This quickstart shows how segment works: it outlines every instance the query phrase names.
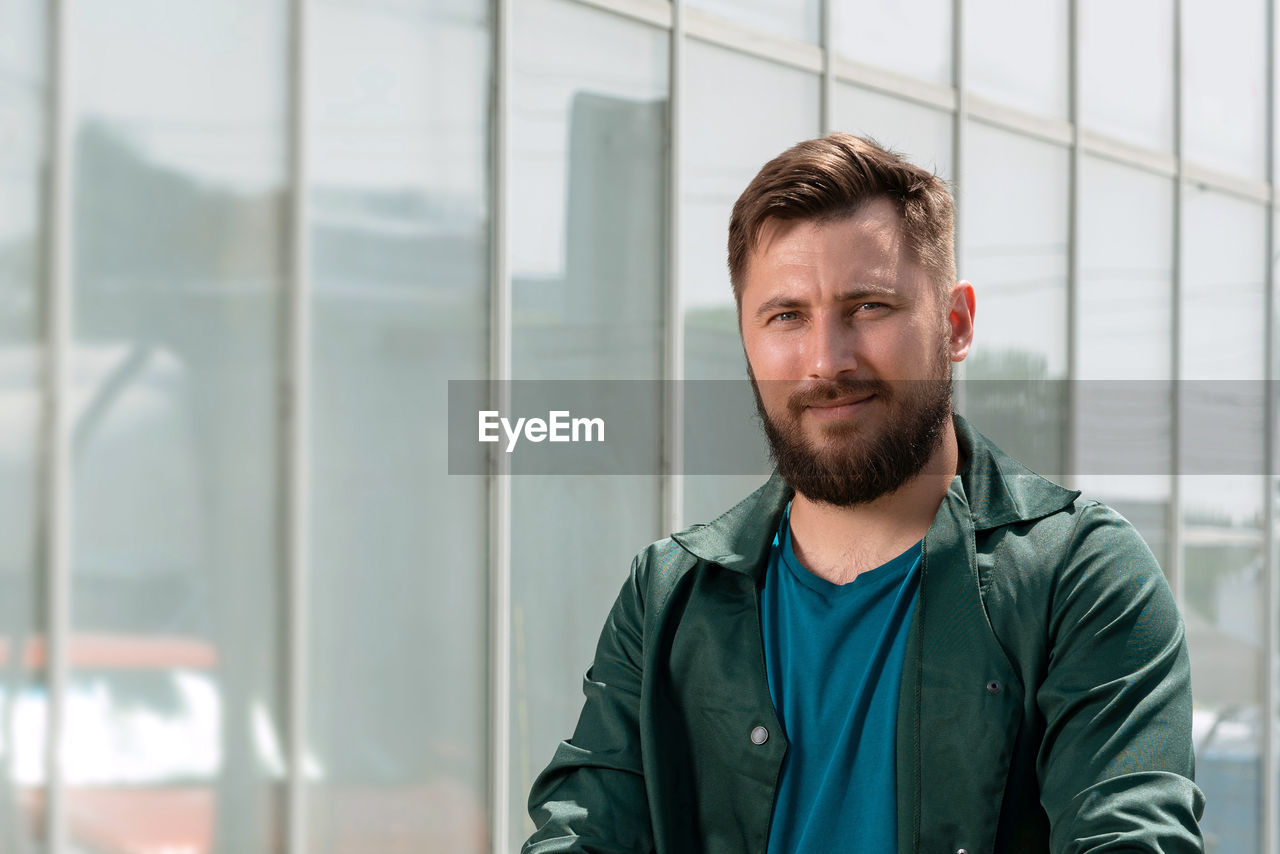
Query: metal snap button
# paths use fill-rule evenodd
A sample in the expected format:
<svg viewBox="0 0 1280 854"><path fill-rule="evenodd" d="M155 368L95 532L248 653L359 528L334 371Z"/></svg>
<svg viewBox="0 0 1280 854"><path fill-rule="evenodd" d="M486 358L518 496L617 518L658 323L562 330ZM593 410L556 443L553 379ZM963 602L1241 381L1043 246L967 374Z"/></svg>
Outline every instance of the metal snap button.
<svg viewBox="0 0 1280 854"><path fill-rule="evenodd" d="M992 680L987 683L986 688L989 693L993 695L1001 693L1002 687L1000 682L996 680Z"/></svg>
<svg viewBox="0 0 1280 854"><path fill-rule="evenodd" d="M763 726L758 725L751 730L750 737L752 742L757 745L762 745L769 739L769 731Z"/></svg>
<svg viewBox="0 0 1280 854"><path fill-rule="evenodd" d="M963 848L959 848L958 850L957 848L956 854L968 854L967 850Z"/></svg>

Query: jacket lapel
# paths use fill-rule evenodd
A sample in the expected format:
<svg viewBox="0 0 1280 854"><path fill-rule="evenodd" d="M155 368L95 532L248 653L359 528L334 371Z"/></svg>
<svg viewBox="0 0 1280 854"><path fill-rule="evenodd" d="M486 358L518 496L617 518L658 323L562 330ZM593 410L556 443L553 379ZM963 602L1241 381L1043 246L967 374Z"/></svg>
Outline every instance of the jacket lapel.
<svg viewBox="0 0 1280 854"><path fill-rule="evenodd" d="M1040 518L1065 508L1079 495L1038 476L1002 452L958 415L954 419L963 465L952 482L924 542L920 590L908 640L900 693L897 741L899 851L930 850L992 851L1013 749L1022 716L1024 686L992 629L982 598L975 551L977 532Z"/></svg>
<svg viewBox="0 0 1280 854"><path fill-rule="evenodd" d="M974 551L974 528L960 477L955 478L924 541L919 597L907 645L899 703L897 743L899 849L905 851L939 850L991 851L1021 712L1023 687L990 628L980 596Z"/></svg>

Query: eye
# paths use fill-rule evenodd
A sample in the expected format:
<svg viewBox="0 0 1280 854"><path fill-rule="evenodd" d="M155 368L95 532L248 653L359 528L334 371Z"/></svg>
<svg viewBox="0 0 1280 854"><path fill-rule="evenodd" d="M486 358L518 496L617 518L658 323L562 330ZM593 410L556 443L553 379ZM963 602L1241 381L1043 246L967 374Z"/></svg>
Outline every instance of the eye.
<svg viewBox="0 0 1280 854"><path fill-rule="evenodd" d="M798 319L799 316L797 312L793 311L784 311L774 315L771 319L774 322L779 322L786 323Z"/></svg>

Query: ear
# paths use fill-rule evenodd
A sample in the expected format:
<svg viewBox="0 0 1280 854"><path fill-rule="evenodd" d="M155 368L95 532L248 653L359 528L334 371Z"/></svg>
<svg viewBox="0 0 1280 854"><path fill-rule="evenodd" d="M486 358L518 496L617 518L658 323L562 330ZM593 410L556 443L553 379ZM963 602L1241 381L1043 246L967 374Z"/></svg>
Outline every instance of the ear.
<svg viewBox="0 0 1280 854"><path fill-rule="evenodd" d="M952 362L962 362L967 356L972 342L975 310L975 290L971 283L961 280L952 285L949 292L948 322L949 340L949 354Z"/></svg>

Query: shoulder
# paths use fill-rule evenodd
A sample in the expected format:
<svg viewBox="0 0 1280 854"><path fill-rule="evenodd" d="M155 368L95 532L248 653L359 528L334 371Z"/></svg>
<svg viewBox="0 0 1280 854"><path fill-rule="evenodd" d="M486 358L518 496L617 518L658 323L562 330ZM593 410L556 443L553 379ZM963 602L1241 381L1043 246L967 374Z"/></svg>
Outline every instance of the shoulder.
<svg viewBox="0 0 1280 854"><path fill-rule="evenodd" d="M1134 526L1113 508L1097 500L1085 497L1078 497L1067 506L1052 514L1012 527L1017 538L1025 538L1041 559L1037 562L1043 570L1050 571L1056 576L1098 569L1161 571L1154 555Z"/></svg>
<svg viewBox="0 0 1280 854"><path fill-rule="evenodd" d="M1134 526L1111 506L1087 497L1077 497L1059 509L1038 518L1018 521L977 532L976 545L980 584L990 594L1006 589L1016 601L1029 595L1057 597L1064 589L1120 583L1124 580L1146 579L1163 581L1163 573L1155 556Z"/></svg>
<svg viewBox="0 0 1280 854"><path fill-rule="evenodd" d="M988 607L1017 604L1022 608L1037 600L1039 605L1030 609L1045 616L1052 635L1063 619L1076 619L1087 610L1127 609L1140 602L1173 620L1177 620L1172 595L1158 560L1135 527L1116 510L1099 501L1080 496L1065 507L1044 517L988 531L979 537L979 561Z"/></svg>
<svg viewBox="0 0 1280 854"><path fill-rule="evenodd" d="M1114 509L1098 501L1086 500L1078 502L1069 537L1065 539L1054 575L1055 612L1061 614L1092 608L1104 612L1113 607L1127 609L1138 601L1176 620L1176 608L1163 571L1151 549L1133 525Z"/></svg>
<svg viewBox="0 0 1280 854"><path fill-rule="evenodd" d="M683 581L693 575L700 561L676 540L678 534L651 543L639 552L634 558L628 583L632 594L645 614L646 625L658 619Z"/></svg>
<svg viewBox="0 0 1280 854"><path fill-rule="evenodd" d="M662 607L685 581L712 566L759 581L768 558L772 542L786 505L793 494L776 472L767 482L708 524L695 524L664 539L653 542L636 556L632 570L637 591L644 596L646 609L651 611Z"/></svg>
<svg viewBox="0 0 1280 854"><path fill-rule="evenodd" d="M697 558L684 548L672 535L651 543L639 552L634 559L632 570L642 588L652 594L658 594L674 585L680 577L697 563Z"/></svg>

